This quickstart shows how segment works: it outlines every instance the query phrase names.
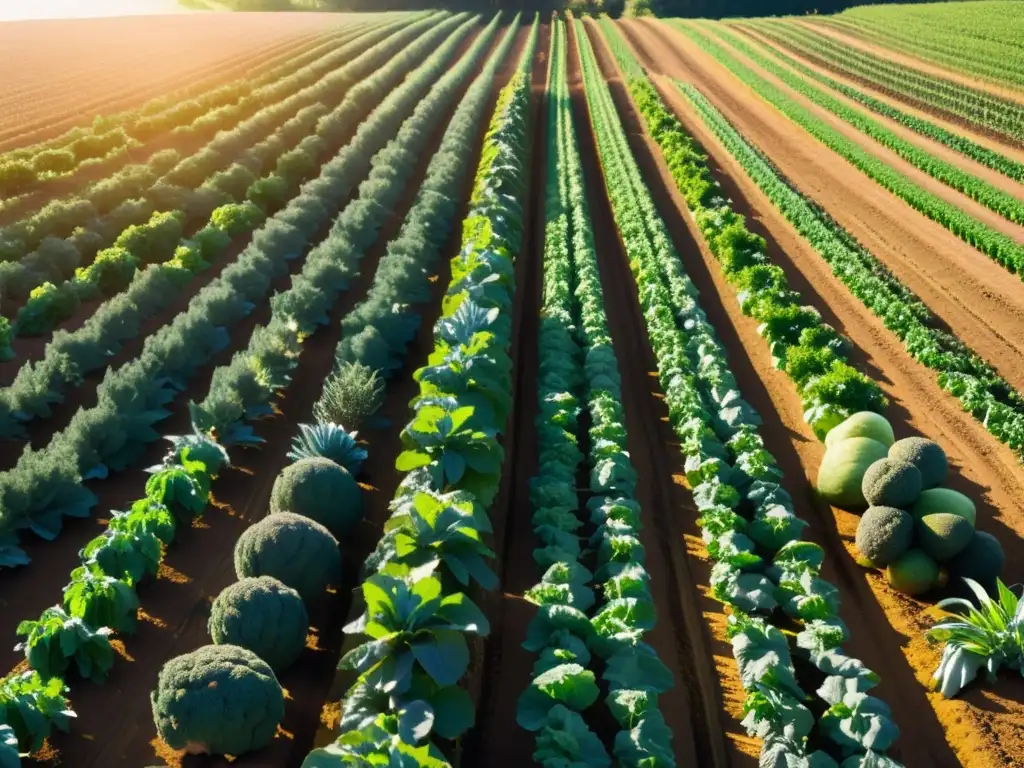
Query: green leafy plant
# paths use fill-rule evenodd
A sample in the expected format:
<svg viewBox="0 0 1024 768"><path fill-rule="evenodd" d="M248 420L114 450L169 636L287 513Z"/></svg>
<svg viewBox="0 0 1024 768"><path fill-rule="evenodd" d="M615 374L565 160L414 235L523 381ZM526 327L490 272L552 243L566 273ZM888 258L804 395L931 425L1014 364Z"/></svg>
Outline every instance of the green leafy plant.
<svg viewBox="0 0 1024 768"><path fill-rule="evenodd" d="M323 457L332 460L346 469L353 475L357 475L368 455L367 450L357 443L358 432L348 432L341 425L332 423L319 423L314 425L306 424L299 424L299 433L293 440L291 449L287 455L295 462L306 458Z"/></svg>
<svg viewBox="0 0 1024 768"><path fill-rule="evenodd" d="M432 573L438 565L434 562L414 570L392 565L367 579L361 587L366 607L362 615L344 628L345 634L366 634L371 639L345 654L339 667L358 672L362 681L401 694L408 690L412 682L412 674L416 664L439 685L455 685L469 665L469 651L465 634L470 633L486 636L489 632L489 623L480 609L463 593L443 594L441 581Z"/></svg>
<svg viewBox="0 0 1024 768"><path fill-rule="evenodd" d="M154 532L140 530L136 533L109 528L105 532L88 543L80 552L81 559L87 565L95 565L104 573L133 586L146 576L156 576L162 557L161 541Z"/></svg>
<svg viewBox="0 0 1024 768"><path fill-rule="evenodd" d="M345 363L327 379L321 396L314 406L314 416L318 422L345 425L350 429L356 429L378 410L383 402L385 383L377 372L364 365L356 363Z"/></svg>
<svg viewBox="0 0 1024 768"><path fill-rule="evenodd" d="M446 768L449 764L440 751L432 745L415 746L415 742L406 741L403 726L408 720L399 715L382 715L371 724L361 729L344 733L335 743L312 751L303 762L301 768L362 768L375 765L397 768Z"/></svg>
<svg viewBox="0 0 1024 768"><path fill-rule="evenodd" d="M114 660L114 652L109 643L110 630L103 627L95 630L80 618L70 616L62 607L56 606L45 610L37 621L24 621L18 625L17 634L27 639L15 647L15 651L23 651L30 666L45 680L55 677L63 676L73 661L80 675L95 682L103 682Z"/></svg>
<svg viewBox="0 0 1024 768"><path fill-rule="evenodd" d="M1003 667L1024 672L1024 602L1001 581L997 579L997 599L993 599L979 583L965 577L965 582L977 600L977 607L969 599L949 598L938 602L937 607L944 610L952 609L958 613L942 619L925 633L929 642L944 642L942 658L932 678L932 686L948 698L955 696L976 677L979 671L984 668L990 681L994 681L999 669Z"/></svg>
<svg viewBox="0 0 1024 768"><path fill-rule="evenodd" d="M63 607L69 615L82 619L92 627L109 627L116 631L129 633L134 631L137 620L136 612L139 606L139 600L134 590L126 583L104 573L94 562L72 570L71 581L64 589Z"/></svg>
<svg viewBox="0 0 1024 768"><path fill-rule="evenodd" d="M182 464L158 467L146 483L146 498L171 510L183 520L190 520L202 514L209 500L210 488L210 477L207 473L206 464L199 461L192 461L184 456Z"/></svg>
<svg viewBox="0 0 1024 768"><path fill-rule="evenodd" d="M44 681L37 672L29 671L8 677L0 682L0 723L6 723L14 731L19 749L23 752L31 752L39 749L54 727L66 732L69 726L69 719L77 716L70 708L65 695L67 688L63 680L57 677Z"/></svg>

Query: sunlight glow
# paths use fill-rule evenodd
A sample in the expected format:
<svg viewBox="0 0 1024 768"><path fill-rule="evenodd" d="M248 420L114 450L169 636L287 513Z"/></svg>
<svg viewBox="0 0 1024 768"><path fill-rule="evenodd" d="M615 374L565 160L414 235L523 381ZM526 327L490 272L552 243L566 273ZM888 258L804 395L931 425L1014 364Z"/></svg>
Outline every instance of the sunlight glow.
<svg viewBox="0 0 1024 768"><path fill-rule="evenodd" d="M175 0L0 0L0 21L7 21L33 19L54 19L177 13L188 12Z"/></svg>

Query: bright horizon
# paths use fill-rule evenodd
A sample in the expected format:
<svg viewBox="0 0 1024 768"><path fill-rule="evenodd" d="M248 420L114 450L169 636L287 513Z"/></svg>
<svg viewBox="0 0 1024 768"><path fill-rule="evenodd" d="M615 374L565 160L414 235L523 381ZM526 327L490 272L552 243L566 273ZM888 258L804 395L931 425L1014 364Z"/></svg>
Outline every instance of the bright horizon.
<svg viewBox="0 0 1024 768"><path fill-rule="evenodd" d="M175 0L0 0L0 21L43 19L87 18L115 16L181 13L189 12Z"/></svg>

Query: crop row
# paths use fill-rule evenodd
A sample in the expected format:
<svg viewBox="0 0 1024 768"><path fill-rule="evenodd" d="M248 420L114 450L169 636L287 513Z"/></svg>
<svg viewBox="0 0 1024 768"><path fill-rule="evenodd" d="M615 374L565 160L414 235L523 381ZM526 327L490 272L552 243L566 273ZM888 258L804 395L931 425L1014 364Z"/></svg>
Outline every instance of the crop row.
<svg viewBox="0 0 1024 768"><path fill-rule="evenodd" d="M229 131L223 131L197 153L181 159L137 199L123 201L102 218L87 199L73 199L66 207L67 216L57 218L60 229L41 239L44 233L18 224L8 227L12 258L24 258L5 267L8 295L30 298L19 314L19 326L24 315L30 328L39 315L53 314L58 322L89 294L89 285L78 287L85 278L83 265L110 255L104 248L125 246L121 238L134 225L141 225L156 211L174 216L180 236L195 223L208 217L218 205L238 201L264 171L273 168L278 176L300 176L315 170L318 150L323 150L326 138L347 132L347 126L322 118L356 85L430 24L427 20L418 24L390 26L372 30L325 58L337 59L326 77L303 70L295 76L296 82L280 84L286 95L278 101L270 102ZM171 256L163 252L144 252L133 254L136 261L154 261ZM256 200L273 192L272 180L256 185ZM64 242L55 239L81 223L84 216L90 227L74 229ZM375 57L361 56L376 40ZM39 245L34 253L24 253L33 244ZM24 249L15 256L19 243Z"/></svg>
<svg viewBox="0 0 1024 768"><path fill-rule="evenodd" d="M530 480L533 531L539 542L532 558L545 571L541 581L524 595L540 608L528 626L525 648L538 655L529 685L518 701L517 723L537 733L535 759L545 767L581 762L591 767L612 765L604 746L581 715L600 695L594 667L608 691L606 705L619 727L612 747L619 766L675 766L669 732L657 702L657 695L674 686L673 676L643 637L654 625L655 611L639 535L641 510L633 494L638 475L629 458L619 371L608 328L566 77L565 23L556 20L553 27L549 77L548 173L545 207L545 237L539 358L538 474ZM585 507L576 487L584 486Z"/></svg>
<svg viewBox="0 0 1024 768"><path fill-rule="evenodd" d="M1017 162L1006 156L956 133L945 129L935 123L891 106L886 102L871 96L861 90L835 80L806 66L774 46L764 44L763 49L779 60L806 77L813 79L882 115L926 137L936 141L964 155L1017 181L1024 181L1024 164ZM736 24L734 28L749 31L741 24Z"/></svg>
<svg viewBox="0 0 1024 768"><path fill-rule="evenodd" d="M946 228L955 235L1019 276L1024 276L1024 247L1012 238L997 231L960 209L913 183L902 174L834 129L797 101L758 76L691 24L678 23L678 28L769 103L824 144L865 174L929 218Z"/></svg>
<svg viewBox="0 0 1024 768"><path fill-rule="evenodd" d="M928 24L916 23L908 19L879 21L864 19L853 20L838 16L820 22L841 32L879 43L885 47L913 53L923 59L930 60L958 71L994 82L1020 86L1024 84L1024 50L1016 46L1003 44L997 41L972 39L964 35L950 36L949 32Z"/></svg>
<svg viewBox="0 0 1024 768"><path fill-rule="evenodd" d="M135 627L138 582L155 575L165 548L173 542L177 521L189 522L205 510L213 481L229 459L224 446L233 444L230 431L216 432L199 420L192 435L168 438L173 446L161 465L152 468L145 495L126 512L116 514L106 532L82 549L82 566L74 571L62 605L46 610L37 622L23 622L18 632L30 636L24 647L32 670L17 678L26 689L47 689L74 664L82 677L102 682L114 660L108 639L110 632L131 633ZM396 150L401 149L414 158L445 113L459 86L490 44L498 25L497 15L463 58L441 79L389 144L372 158L373 170L360 198L347 205L346 210L378 210L376 217L339 217L328 243L362 242L364 251L397 198L395 194L410 178L416 161L396 165ZM338 292L337 273L355 272L359 254L351 254L340 263L331 263L340 256L322 247L305 261L302 272L294 278L288 301L276 302L268 331L288 324L298 297L320 306L332 304ZM496 67L515 35L513 30L482 76L480 86L467 94L458 124L454 123L446 134L449 149L464 138L466 122L479 121ZM36 729L26 722L16 730L22 748L36 749L52 725L65 726L65 719L53 719L37 708ZM349 451L347 467L355 471L364 456L351 440L340 441ZM274 388L265 390L263 406L267 410L289 378L279 375ZM278 351L290 343L285 370L295 366L301 338L284 341ZM317 575L331 570L299 565L305 576L302 586L315 583ZM435 67L442 67L447 54L441 49L435 56ZM246 394L247 381L235 379L238 395ZM302 339L316 332L317 322L303 328ZM264 355L258 362L270 365L283 359ZM264 565L274 561L273 551L260 554ZM330 443L305 444L306 449L330 448ZM315 590L299 590L308 601ZM338 526L327 526L332 534L339 535ZM476 21L471 20L459 28L463 32ZM231 373L231 365L217 371Z"/></svg>
<svg viewBox="0 0 1024 768"><path fill-rule="evenodd" d="M943 35L958 40L965 38L994 42L1000 42L1024 49L1024 23L1019 16L1006 12L1014 10L1013 0L979 0L968 5L909 4L892 7L860 6L846 10L840 17L853 21L881 19L892 19L894 23L914 25L929 29L933 36Z"/></svg>
<svg viewBox="0 0 1024 768"><path fill-rule="evenodd" d="M841 649L849 634L839 615L839 590L819 576L825 552L818 546L799 539L807 523L793 512L793 499L781 484L782 474L759 433L760 418L743 398L720 343L697 302L697 290L691 282L646 189L617 116L611 112L607 149L599 144L609 197L629 255L671 422L681 442L687 480L697 507L706 547L715 564L711 576L712 595L732 607L727 629L746 693L744 727L763 741L762 762L788 765L804 759L811 765L837 765L830 755L838 755L844 766L899 765L883 755L899 734L885 703L867 693L879 682L877 676ZM775 353L789 358L799 351L830 361L834 371L850 369L834 351L839 337L809 308L799 306L784 285L761 286L755 276L776 274L763 255L764 241L749 232L707 176L698 173L705 160L667 108L613 26L605 21L602 29L624 71L630 93L676 179L693 180L693 185L680 185L705 240L733 282L744 281L743 308L762 319L761 330ZM801 627L794 647L825 677L812 711L792 665L790 641L772 620L778 611ZM817 406L809 409L808 418L823 435L847 406L833 387L817 391ZM877 408L884 402L876 388L856 373L862 393L874 392L866 406ZM600 90L613 108L595 61L587 92ZM617 146L622 161L619 174L611 176L606 158ZM811 752L807 740L815 730L822 750Z"/></svg>
<svg viewBox="0 0 1024 768"><path fill-rule="evenodd" d="M0 156L0 197L13 197L31 188L36 182L64 177L95 164L129 156L130 152L163 133L171 133L179 138L209 136L256 111L272 98L280 98L273 85L365 31L369 24L353 24L331 34L290 46L288 51L275 56L270 64L255 68L250 77L200 91L195 88L183 89L152 99L137 109L112 116L97 117L91 126L75 128L56 138L35 146L17 149Z"/></svg>
<svg viewBox="0 0 1024 768"><path fill-rule="evenodd" d="M161 247L174 258L139 269L127 257L124 271L116 271L108 280L111 288L124 288L123 281L131 278L125 290L99 306L81 328L69 333L57 333L46 347L41 361L24 364L11 386L0 390L0 435L20 436L29 420L49 416L52 405L63 400L65 389L81 382L86 374L103 366L127 342L140 336L142 323L160 313L175 297L185 293L192 278L225 252L233 240L242 240L263 220L263 210L270 213L284 203L304 179L303 175L273 175L250 184L250 193L270 185L276 190L273 197L258 196L262 209L252 202L215 209L209 224L192 237L179 242L174 236L179 228L174 221L170 238L155 239L152 226L132 231L131 236L141 238L144 251L151 252ZM348 132L363 119L371 108L401 81L402 77L428 54L439 38L433 31L412 42L400 40L380 42L392 56L375 70L375 75L354 85L347 97L333 111L323 116L333 124L347 126ZM380 52L373 47L352 64L376 63ZM340 134L325 134L330 150L340 147L347 137ZM310 151L323 150L321 141ZM160 219L154 220L158 227L164 225ZM424 29L410 29L412 35Z"/></svg>
<svg viewBox="0 0 1024 768"><path fill-rule="evenodd" d="M59 533L62 515L87 515L96 499L80 481L121 471L136 461L144 445L158 436L152 426L169 414L165 408L184 388L200 367L230 345L229 327L242 321L269 294L273 279L288 272L288 262L302 257L307 245L332 218L332 212L354 191L370 168L371 157L385 145L438 78L475 21L460 15L435 26L436 42L448 38L401 86L393 90L360 125L355 137L322 169L319 177L303 186L302 192L258 231L238 259L193 297L187 310L147 339L140 356L115 371L109 371L97 389L97 406L77 412L68 426L40 450L26 450L12 470L0 474L0 496L4 501L0 526L5 564L22 564L25 560L16 547L16 530L28 528L49 539Z"/></svg>
<svg viewBox="0 0 1024 768"><path fill-rule="evenodd" d="M851 107L778 64L724 29L722 25L701 24L699 28L704 34L712 34L742 53L760 67L776 76L796 92L840 118L932 177L957 190L1013 222L1024 223L1024 204L1014 196L969 173L902 138L879 122L864 114L859 108ZM768 80L759 77L758 82L768 86ZM771 89L774 94L783 94L782 89Z"/></svg>
<svg viewBox="0 0 1024 768"><path fill-rule="evenodd" d="M1024 131L1019 116L1019 106L991 95L899 65L888 62L831 38L820 36L788 24L758 21L748 23L753 29L789 49L823 63L829 68L867 83L921 106L954 115L969 124L976 125L1016 142L1024 141Z"/></svg>
<svg viewBox="0 0 1024 768"><path fill-rule="evenodd" d="M361 587L365 610L344 632L370 638L342 656L341 667L359 675L342 700L342 736L336 743L310 753L304 766L334 766L359 755L364 761L441 766L448 764L431 736L454 740L472 725L474 709L467 691L457 685L471 662L467 635L485 636L490 629L485 614L462 590L474 582L485 588L497 582L484 559L493 556L482 539L492 529L487 512L497 495L504 455L498 438L507 422L512 387L510 349L515 260L522 242L524 196L527 189L531 74L538 27L536 22L516 73L500 95L484 144L469 213L463 224L463 249L452 261L452 278L442 302L442 315L435 326L435 344L427 367L417 372L421 393L412 401L413 417L402 432L404 449L395 465L405 475L392 502L392 514L378 547L367 563L368 576ZM445 376L424 376L444 370Z"/></svg>

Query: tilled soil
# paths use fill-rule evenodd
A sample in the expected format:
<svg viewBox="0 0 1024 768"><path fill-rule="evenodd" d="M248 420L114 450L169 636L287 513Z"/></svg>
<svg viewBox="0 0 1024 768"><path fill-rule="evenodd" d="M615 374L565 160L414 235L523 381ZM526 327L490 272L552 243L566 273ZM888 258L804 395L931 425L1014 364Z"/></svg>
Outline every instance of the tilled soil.
<svg viewBox="0 0 1024 768"><path fill-rule="evenodd" d="M278 473L288 462L286 455L299 423L309 422L313 405L332 366L342 318L365 296L388 241L397 234L444 132L445 123L435 133L401 199L363 259L360 272L332 310L329 324L305 342L297 370L277 406L279 413L256 429L266 442L258 451L237 451L235 465L214 482L214 505L192 529L183 529L167 556L159 578L141 588L142 609L138 633L124 640L125 658L117 661L108 682L103 686L72 680L72 702L79 714L71 733L51 740L61 764L136 767L162 759L170 765L227 765L223 759L184 758L170 750L157 740L147 697L165 660L209 643L206 625L213 598L234 579L233 546L240 532L267 513L271 488ZM311 630L303 657L280 677L288 697L285 720L273 745L231 763L256 768L299 765L313 743L344 638L341 629L362 562L377 541L400 476L392 465L400 449L399 430L408 415L408 401L418 387L410 373L425 362L432 345L432 328L448 278L441 273L433 281L436 300L424 307L423 326L408 356L410 366L400 372L381 412L389 426L360 433L369 445L370 456L364 468L367 487L365 520L343 545L344 588L331 593L321 605L311 608ZM181 410L165 424L167 432L188 430L187 411ZM142 487L126 479L122 484L126 497L137 497ZM453 232L441 266L458 246L459 232ZM468 172L462 199L468 200L473 176ZM479 29L462 42L460 55L469 48ZM123 704L116 708L108 706L113 695Z"/></svg>
<svg viewBox="0 0 1024 768"><path fill-rule="evenodd" d="M1018 462L936 385L934 374L910 359L895 337L832 276L826 264L787 223L691 111L668 77L693 80L743 133L769 155L804 192L811 194L864 243L866 229L850 227L843 214L847 207L856 209L857 180L839 176L816 180L846 164L824 158L801 165L795 161L816 140L781 129L766 133L772 110L743 97L739 86L678 34L670 42L651 25L628 22L621 26L668 104L710 155L712 170L737 210L746 215L751 229L766 238L773 261L785 269L791 285L831 323L854 342L853 364L879 382L892 404L887 413L899 435L919 433L938 441L948 453L954 472L949 484L979 501L979 527L996 535L1006 549L1008 563L1018 562L1024 551L1020 535L1024 528L1019 501L1024 484ZM938 650L927 647L920 633L931 624L926 605L891 591L880 575L857 568L851 555L858 516L817 503L807 482L803 489L812 533L830 553L829 563L843 593L847 622L854 632L852 649L884 678L878 694L892 706L897 722L902 724L901 753L909 764L991 766L1019 764L1024 756L1024 735L1019 727L1021 706L1013 701L1022 686L1014 677L948 702L923 688L938 662ZM712 283L697 286L719 294L736 330L737 342L726 346L749 355L765 393L758 396L758 382L741 377L745 395L766 420L765 437L788 477L814 479L824 449L803 422L799 398L790 381L772 368L766 345L756 333L755 322L741 316L732 291L709 255L703 252ZM845 200L830 199L823 188L833 184ZM927 252L932 260L947 252ZM958 326L954 331L973 346ZM944 734L949 747L937 742ZM881 257L873 241L868 246Z"/></svg>
<svg viewBox="0 0 1024 768"><path fill-rule="evenodd" d="M0 24L0 79L6 84L0 102L0 151L55 137L72 126L88 124L95 116L124 110L198 79L208 80L211 87L241 76L265 52L293 39L312 36L336 25L346 23L351 17L341 14L293 13L250 14L233 15L230 23L213 23L205 14L11 22Z"/></svg>
<svg viewBox="0 0 1024 768"><path fill-rule="evenodd" d="M986 91L996 96L1017 101L1024 105L1024 92L1007 85L996 83L953 70L938 64L891 47L886 47L828 25L798 19L795 23L817 34L832 38L844 44L879 57L887 61L905 66L977 90Z"/></svg>

